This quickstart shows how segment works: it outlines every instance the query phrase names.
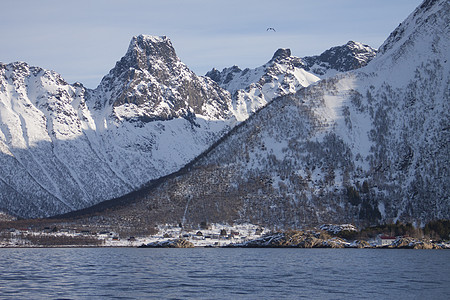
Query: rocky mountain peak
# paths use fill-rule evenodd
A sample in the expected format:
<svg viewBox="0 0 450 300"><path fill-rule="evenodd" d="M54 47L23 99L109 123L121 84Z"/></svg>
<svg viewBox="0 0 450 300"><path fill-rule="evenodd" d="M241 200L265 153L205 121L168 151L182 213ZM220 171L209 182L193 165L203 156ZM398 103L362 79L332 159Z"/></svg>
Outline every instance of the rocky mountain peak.
<svg viewBox="0 0 450 300"><path fill-rule="evenodd" d="M207 78L199 77L186 66L177 56L170 40L164 36L137 35L133 37L126 53L109 73L102 80L93 97L96 108L112 107L118 120L144 120L148 122L158 120L166 120L181 117L192 118L187 116L198 114L214 118L227 118L228 110L229 94Z"/></svg>
<svg viewBox="0 0 450 300"><path fill-rule="evenodd" d="M273 61L286 58L291 56L291 50L286 48L279 48L274 54L271 60L272 61Z"/></svg>
<svg viewBox="0 0 450 300"><path fill-rule="evenodd" d="M171 42L167 37L163 36L138 35L133 37L126 53L110 72L107 76L104 77L100 85L108 90L113 86L112 81L119 78L126 82L133 78L135 78L139 72L149 72L164 81L169 77L169 75L180 61L177 56Z"/></svg>
<svg viewBox="0 0 450 300"><path fill-rule="evenodd" d="M377 50L367 45L358 42L350 41L345 44L345 45L333 47L325 51L318 56L303 57L303 60L306 66L306 70L310 71L323 76L330 68L339 72L344 72L360 68L364 66L376 56Z"/></svg>
<svg viewBox="0 0 450 300"><path fill-rule="evenodd" d="M166 62L173 62L178 60L177 56L170 40L165 36L158 36L142 35L143 34L133 37L131 41L127 52L123 59L129 63L128 67L133 67L137 69L150 69L152 66L148 58L161 59Z"/></svg>
<svg viewBox="0 0 450 300"><path fill-rule="evenodd" d="M221 72L215 68L205 74L206 77L208 77L220 85L223 85L228 83L233 80L234 76L237 74L241 73L242 71L238 66L234 65L234 66L228 68L224 68Z"/></svg>

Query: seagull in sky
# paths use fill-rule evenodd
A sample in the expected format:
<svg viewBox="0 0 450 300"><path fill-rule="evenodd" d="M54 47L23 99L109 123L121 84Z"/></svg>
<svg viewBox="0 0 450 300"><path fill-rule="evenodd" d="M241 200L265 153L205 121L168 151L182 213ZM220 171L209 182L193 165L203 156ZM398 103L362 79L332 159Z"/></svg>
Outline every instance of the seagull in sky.
<svg viewBox="0 0 450 300"><path fill-rule="evenodd" d="M270 27L265 30L267 31L272 31L276 32L276 30L274 28Z"/></svg>

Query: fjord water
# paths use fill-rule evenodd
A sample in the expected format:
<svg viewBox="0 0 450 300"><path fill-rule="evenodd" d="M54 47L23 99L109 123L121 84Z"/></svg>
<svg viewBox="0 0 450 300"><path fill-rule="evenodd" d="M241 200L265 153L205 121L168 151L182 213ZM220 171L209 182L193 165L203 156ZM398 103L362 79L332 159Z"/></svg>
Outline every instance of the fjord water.
<svg viewBox="0 0 450 300"><path fill-rule="evenodd" d="M0 249L0 299L7 299L176 299L196 298L205 299L348 299L353 298L366 299L446 299L450 293L450 251L442 250L328 249L213 249L205 248L183 249L84 248L17 249Z"/></svg>

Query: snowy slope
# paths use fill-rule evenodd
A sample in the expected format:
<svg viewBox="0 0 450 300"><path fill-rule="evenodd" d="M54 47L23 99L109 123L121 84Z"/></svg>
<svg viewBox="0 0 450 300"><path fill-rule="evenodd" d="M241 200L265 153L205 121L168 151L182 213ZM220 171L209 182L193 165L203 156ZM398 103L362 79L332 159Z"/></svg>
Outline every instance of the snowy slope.
<svg viewBox="0 0 450 300"><path fill-rule="evenodd" d="M142 196L135 206L107 214L113 219L125 216L131 220L142 217L141 211L146 210L145 217L156 222L185 222L195 224L202 222L238 222L287 227L297 227L327 223L373 224L400 220L420 224L429 220L450 218L449 165L450 158L449 59L449 20L450 12L448 0L430 1L426 0L386 40L376 58L365 67L322 80L292 95L276 98L231 132L227 138L189 168L190 172L168 180L158 187Z"/></svg>

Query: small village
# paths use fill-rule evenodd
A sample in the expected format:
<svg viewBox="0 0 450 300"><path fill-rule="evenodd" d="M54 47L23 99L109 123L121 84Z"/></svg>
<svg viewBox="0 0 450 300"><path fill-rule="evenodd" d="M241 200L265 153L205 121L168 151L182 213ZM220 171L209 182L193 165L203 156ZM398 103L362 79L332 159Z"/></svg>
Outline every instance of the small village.
<svg viewBox="0 0 450 300"><path fill-rule="evenodd" d="M41 229L31 228L4 228L0 230L0 247L16 248L63 247L132 247L155 248L182 248L205 247L276 248L397 248L420 249L450 249L450 241L433 241L425 238L419 239L406 236L393 236L381 233L370 239L353 239L348 237L359 231L356 227L350 224L337 225L325 224L314 229L306 230L275 231L253 224L230 225L222 224L201 224L196 228L184 228L180 225L166 224L155 227L156 234L144 236L125 236L113 231L100 229L96 231L80 226L76 228L58 228L54 226L46 226Z"/></svg>
<svg viewBox="0 0 450 300"><path fill-rule="evenodd" d="M247 224L230 226L228 225L200 225L198 229L187 228L183 228L178 225L166 225L157 226L157 234L146 236L124 236L117 232L101 229L96 231L80 226L76 228L58 228L55 226L46 226L41 229L31 228L5 228L0 230L0 247L137 247L153 243L163 243L168 241L180 239L188 241L195 247L220 247L232 244L241 243L258 238L267 233L266 229L260 226Z"/></svg>

